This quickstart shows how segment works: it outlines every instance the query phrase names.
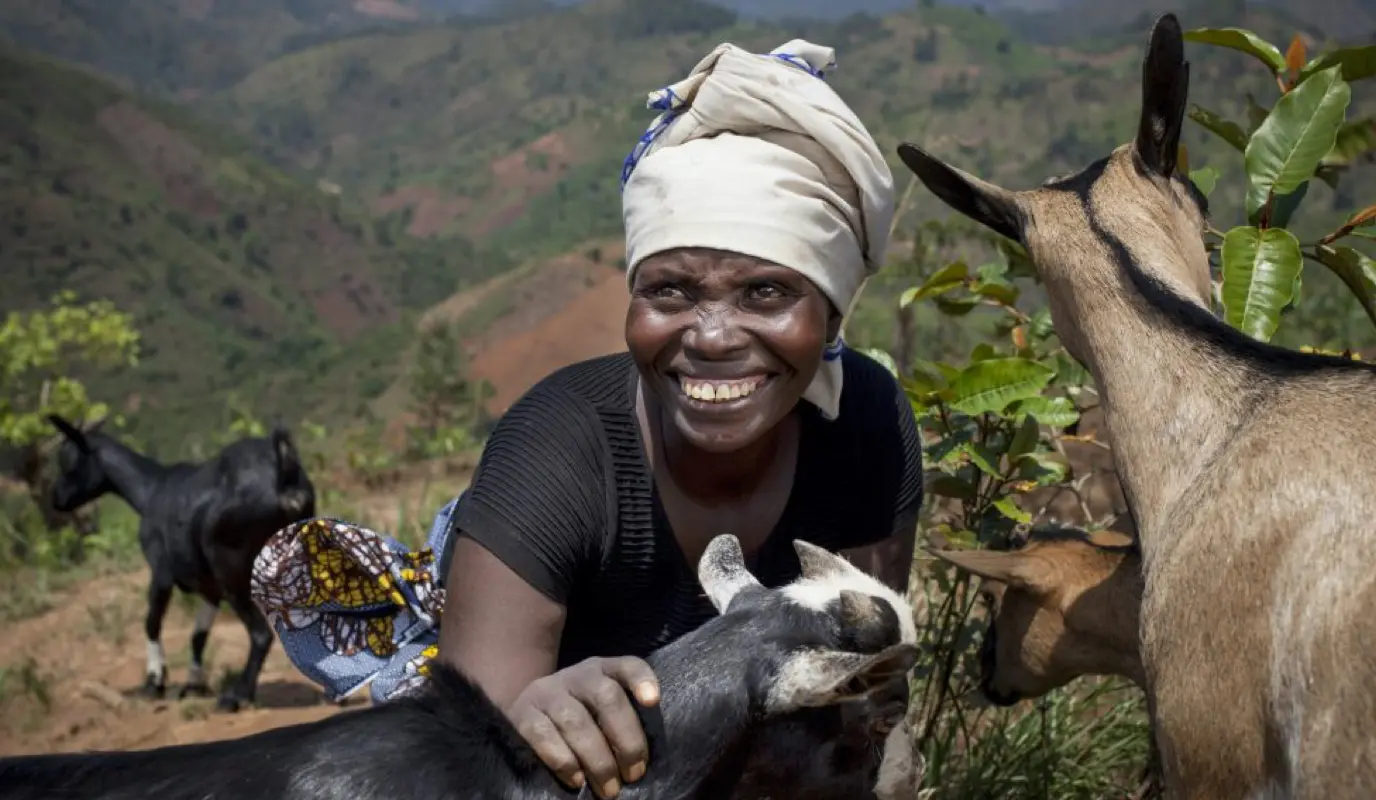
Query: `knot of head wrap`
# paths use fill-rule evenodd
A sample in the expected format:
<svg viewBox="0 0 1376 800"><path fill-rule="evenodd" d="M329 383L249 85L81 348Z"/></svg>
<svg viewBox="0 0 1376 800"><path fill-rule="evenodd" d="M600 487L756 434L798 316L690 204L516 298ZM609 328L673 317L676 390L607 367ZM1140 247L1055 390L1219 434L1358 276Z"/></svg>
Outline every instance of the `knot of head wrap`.
<svg viewBox="0 0 1376 800"><path fill-rule="evenodd" d="M794 269L811 280L845 318L867 279L883 265L894 211L893 176L879 148L857 116L822 79L835 64L834 49L795 39L762 56L728 44L719 45L681 81L650 94L648 106L661 111L624 163L622 179L628 284L642 260L656 253L680 247L704 247L737 252ZM821 367L803 396L831 420L838 415L842 383L841 353L845 346L840 336L826 346Z"/></svg>

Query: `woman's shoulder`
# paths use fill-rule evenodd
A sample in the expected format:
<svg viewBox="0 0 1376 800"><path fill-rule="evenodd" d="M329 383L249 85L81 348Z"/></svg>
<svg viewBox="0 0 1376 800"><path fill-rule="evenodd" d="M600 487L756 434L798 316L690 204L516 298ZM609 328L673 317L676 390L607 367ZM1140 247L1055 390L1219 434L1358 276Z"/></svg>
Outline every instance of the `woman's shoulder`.
<svg viewBox="0 0 1376 800"><path fill-rule="evenodd" d="M514 405L528 404L532 401L583 407L588 410L600 408L629 408L634 365L629 353L623 351L582 360L556 369L534 384Z"/></svg>
<svg viewBox="0 0 1376 800"><path fill-rule="evenodd" d="M862 352L846 347L841 356L843 368L843 388L840 401L840 413L836 422L847 429L857 426L868 430L885 428L894 430L912 421L912 410L897 380L886 366Z"/></svg>

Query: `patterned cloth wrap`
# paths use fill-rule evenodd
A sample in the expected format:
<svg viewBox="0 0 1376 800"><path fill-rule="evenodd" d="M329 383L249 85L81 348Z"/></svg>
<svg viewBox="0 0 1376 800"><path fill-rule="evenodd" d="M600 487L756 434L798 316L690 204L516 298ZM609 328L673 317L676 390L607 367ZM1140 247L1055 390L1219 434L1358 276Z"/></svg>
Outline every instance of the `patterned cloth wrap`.
<svg viewBox="0 0 1376 800"><path fill-rule="evenodd" d="M384 702L422 688L428 676L428 662L437 654L439 623L445 597L436 572L436 552L441 554L457 502L455 498L433 520L426 547L414 553L397 540L357 525L332 518L315 518L294 523L273 535L255 560L251 583L251 596L272 624L288 657L303 674L321 686L329 699L336 702L368 684L373 702Z"/></svg>

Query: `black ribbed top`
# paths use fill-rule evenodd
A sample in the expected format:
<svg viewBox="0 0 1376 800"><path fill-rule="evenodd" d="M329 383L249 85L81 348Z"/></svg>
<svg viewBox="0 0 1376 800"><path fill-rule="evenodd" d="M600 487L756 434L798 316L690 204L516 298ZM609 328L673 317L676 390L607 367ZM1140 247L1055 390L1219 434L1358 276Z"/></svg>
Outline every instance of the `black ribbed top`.
<svg viewBox="0 0 1376 800"><path fill-rule="evenodd" d="M452 521L454 531L480 543L530 584L569 609L558 661L561 668L591 656L645 655L701 624L715 614L677 543L659 501L642 444L635 412L635 366L626 352L569 365L542 380L505 413L492 432L471 483L460 499ZM801 402L802 425L794 484L781 518L750 567L763 583L774 587L797 577L799 566L791 541L797 537L834 551L884 540L901 524L915 526L922 493L921 444L909 402L893 377L879 363L849 349L843 353L844 386L838 419L827 422L811 403Z"/></svg>

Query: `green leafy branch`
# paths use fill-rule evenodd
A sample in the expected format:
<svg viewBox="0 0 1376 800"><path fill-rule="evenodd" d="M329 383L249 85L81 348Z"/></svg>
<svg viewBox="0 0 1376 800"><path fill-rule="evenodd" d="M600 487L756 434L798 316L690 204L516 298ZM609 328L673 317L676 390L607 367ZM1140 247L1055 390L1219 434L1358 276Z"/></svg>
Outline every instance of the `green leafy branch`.
<svg viewBox="0 0 1376 800"><path fill-rule="evenodd" d="M1376 326L1376 273L1371 258L1351 246L1335 243L1348 237L1374 238L1366 229L1376 220L1376 205L1355 213L1341 226L1312 243L1304 244L1286 227L1308 191L1310 180L1317 178L1336 188L1341 172L1376 148L1376 119L1346 120L1352 94L1350 83L1376 75L1376 45L1338 49L1309 60L1302 39L1296 34L1285 53L1252 32L1238 28L1201 28L1185 32L1185 39L1247 53L1265 66L1275 79L1281 95L1271 109L1262 108L1249 95L1248 128L1210 110L1192 104L1188 117L1242 153L1248 181L1245 203L1247 224L1222 232L1210 230L1209 250L1219 251L1222 280L1214 295L1228 324L1261 341L1271 340L1283 314L1299 306L1305 261L1318 263L1338 275ZM1193 181L1207 196L1217 181L1218 171L1208 168L1190 173Z"/></svg>
<svg viewBox="0 0 1376 800"><path fill-rule="evenodd" d="M1075 476L1062 443L1077 437L1065 431L1077 425L1083 410L1079 403L1095 396L1088 373L1059 346L1047 308L1030 313L1017 306L1022 297L1018 279L1038 280L1025 251L1005 239L998 244L999 259L973 269L962 259L946 264L900 295L899 308L909 309L920 304L947 317L963 317L977 310L994 315L994 338L974 345L964 365L914 358L901 365L883 351L868 351L893 371L913 407L924 438L925 486L931 511L925 534L947 548L1009 547L1063 490L1078 494L1084 478ZM977 717L986 712L963 707L961 699L973 688L978 675L976 648L979 628L969 576L934 561L927 572L937 588L922 635L927 656L917 666L917 743L929 765L943 764L979 724ZM1039 493L1045 498L1037 509L1032 508Z"/></svg>

